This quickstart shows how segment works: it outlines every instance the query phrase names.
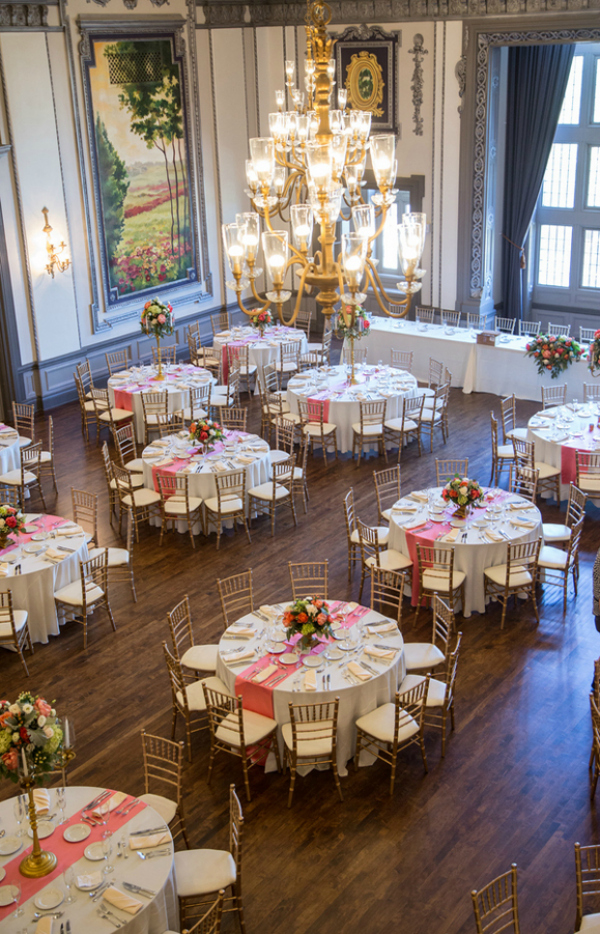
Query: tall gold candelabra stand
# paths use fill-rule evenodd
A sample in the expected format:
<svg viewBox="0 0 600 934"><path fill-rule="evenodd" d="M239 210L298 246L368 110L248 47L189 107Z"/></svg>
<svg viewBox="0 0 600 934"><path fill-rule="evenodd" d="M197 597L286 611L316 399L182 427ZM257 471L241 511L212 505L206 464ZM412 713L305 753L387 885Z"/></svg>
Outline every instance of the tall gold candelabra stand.
<svg viewBox="0 0 600 934"><path fill-rule="evenodd" d="M37 817L33 793L35 782L35 771L32 763L27 775L21 775L21 786L28 796L28 802L29 822L32 830L33 842L32 852L21 861L19 868L21 874L26 877L37 878L47 875L57 867L57 858L55 854L41 849L37 829ZM75 756L75 750L66 748L61 750L59 762L61 768L65 768Z"/></svg>
<svg viewBox="0 0 600 934"><path fill-rule="evenodd" d="M160 335L156 334L157 349L158 369L158 375L154 378L158 381L161 381L165 379L162 369L162 364L160 342Z"/></svg>

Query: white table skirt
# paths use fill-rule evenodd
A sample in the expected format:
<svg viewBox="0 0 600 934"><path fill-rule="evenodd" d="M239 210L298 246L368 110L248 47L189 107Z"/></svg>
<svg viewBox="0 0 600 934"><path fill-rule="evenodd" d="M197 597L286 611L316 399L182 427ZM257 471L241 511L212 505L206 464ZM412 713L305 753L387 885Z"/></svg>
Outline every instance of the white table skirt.
<svg viewBox="0 0 600 934"><path fill-rule="evenodd" d="M20 469L20 446L17 437L11 444L5 445L0 443L0 474L4 474L16 469Z"/></svg>
<svg viewBox="0 0 600 934"><path fill-rule="evenodd" d="M530 424L536 421L536 415L532 416L528 428L527 439L535 443L535 461L543 462L562 470L562 451L563 443L552 439L551 432L555 431L564 437L567 433L580 431L583 435L582 439L582 450L592 450L583 444L588 439L590 422L596 425L598 418L598 407L594 404L590 407L589 402L585 407L581 406L587 414L576 415L570 409L566 409L567 417L572 419L567 428L554 428L555 423L560 420L560 415L564 411L563 407L556 407L551 410L557 413L554 418L546 420L551 427L551 431L545 431ZM561 500L566 500L569 495L570 483L560 482L560 494ZM574 472L573 482L576 483L576 476ZM538 415L543 416L542 411Z"/></svg>
<svg viewBox="0 0 600 934"><path fill-rule="evenodd" d="M249 351L249 361L251 365L256 365L259 372L269 363L276 363L280 356L280 345L293 340L300 342L300 353L304 354L307 350L307 341L306 334L298 329L279 326L265 329L265 339L258 339L242 346L247 346ZM229 343L239 340L244 340L250 336L259 333L250 327L237 328L228 333L221 333L214 336L213 346L220 356L225 346Z"/></svg>
<svg viewBox="0 0 600 934"><path fill-rule="evenodd" d="M341 453L352 452L353 438L352 424L360 422L360 399L329 398L329 413L326 421L337 425L337 447ZM403 374L405 389L395 391L386 401L386 420L402 416L402 401L405 396L413 397L418 389L416 379L402 370L395 370L399 374ZM307 381L293 380L288 384L287 399L292 413L298 414L298 399L314 398L320 391L316 389L307 396L301 391ZM378 394L375 379L367 381L361 367L356 367L356 375L360 382L357 386L348 388L364 394L368 392L372 401L382 400L385 396ZM335 385L346 378L346 366L330 367L327 380L322 386ZM317 371L306 371L309 376Z"/></svg>
<svg viewBox="0 0 600 934"><path fill-rule="evenodd" d="M381 705L393 700L395 693L405 676L405 665L402 635L379 637L370 641L380 641L397 646L401 649L392 663L387 667L369 661L376 669L383 668L380 674L361 684L351 684L343 678L337 661L328 663L325 673L332 675L330 689L311 692L293 691L294 674L273 688L272 693L273 697L274 717L280 727L289 721L289 703L300 704L326 702L340 698L338 722L337 759L339 775L347 775L346 763L354 755L356 743L355 723L357 719ZM221 640L217 662L217 674L227 686L230 693L235 694L235 683L237 675L244 670L244 665L233 669L224 663L221 657L221 648L227 653L240 645L257 645L260 640L238 641L231 639ZM249 615L235 622L253 624L259 633L265 624L257 618ZM360 619L359 625L386 619L372 610ZM361 759L361 764L370 764L375 759L370 755ZM283 751L283 740L278 729L280 750ZM253 663L249 660L247 668ZM320 684L320 675L316 676Z"/></svg>
<svg viewBox="0 0 600 934"><path fill-rule="evenodd" d="M117 909L110 909L125 922L120 930L129 934L162 934L166 929L178 930L178 903L175 885L173 856L142 861L130 850L128 859L116 858L116 839L126 839L130 831L159 826L164 822L153 808L147 807L131 819L113 838L112 863L115 871L110 875L118 888L124 880L158 892L154 899L139 898L144 907L133 917ZM95 913L100 902L93 902L87 893L79 891L74 884L70 892L77 897L70 905L63 902L58 910L64 912L63 919L54 922L54 931L58 931L61 921L71 920L72 934L104 934L113 927ZM65 814L68 819L101 792L102 788L80 786L67 788ZM0 923L0 934L14 934L24 928L32 931L35 924L33 913L36 909L31 899L22 903L26 914L16 919L11 914ZM17 827L13 812L14 798L0 803L0 819L7 834L16 833ZM92 862L83 856L73 864L75 876L92 872L102 867L104 863ZM63 829L58 826L52 835L41 841L42 846L52 851L52 842ZM60 874L47 883L48 887L64 889L64 878ZM0 868L15 858L13 855L0 858ZM85 844L72 844L74 852ZM15 857L22 858L23 850ZM51 790L51 799L55 793Z"/></svg>
<svg viewBox="0 0 600 934"><path fill-rule="evenodd" d="M371 320L371 327L369 337L361 342L367 347L367 361L372 364L381 360L385 363L391 363L391 350L413 351L412 373L418 380L427 382L429 375L429 358L432 357L443 362L452 374L452 386L461 388L465 383L470 356L474 349L475 344L473 335L462 329L455 330L453 334L448 334L443 326L429 325L427 331L420 331L415 322L407 321L398 322L375 315Z"/></svg>
<svg viewBox="0 0 600 934"><path fill-rule="evenodd" d="M484 586L484 569L506 563L507 542L491 543L479 540L479 529L471 528L465 543L444 544L440 542L441 547L453 548L454 554L454 568L465 573L465 603L462 608L463 616L468 617L474 612L484 613L486 605ZM505 523L498 527L510 534L512 543L537 540L540 536L542 519L538 508L526 509L526 516L537 523L533 530L525 529L520 533L513 527ZM390 526L390 548L410 557L404 529L392 515ZM409 570L405 592L412 594L412 578ZM474 515L481 517L483 511L477 510ZM511 496L511 500L517 501L521 497ZM423 542L428 545L439 544L434 542Z"/></svg>

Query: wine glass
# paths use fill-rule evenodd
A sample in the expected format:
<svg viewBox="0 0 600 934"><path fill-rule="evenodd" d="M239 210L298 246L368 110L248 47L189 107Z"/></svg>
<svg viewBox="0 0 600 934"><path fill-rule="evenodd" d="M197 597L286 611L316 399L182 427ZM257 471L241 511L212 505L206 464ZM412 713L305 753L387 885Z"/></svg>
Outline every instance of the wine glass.
<svg viewBox="0 0 600 934"><path fill-rule="evenodd" d="M75 875L73 866L68 866L63 873L63 879L67 895L65 901L68 905L75 901L75 897L72 893L72 887L75 881Z"/></svg>
<svg viewBox="0 0 600 934"><path fill-rule="evenodd" d="M66 823L65 811L66 801L66 790L64 786L56 787L56 803L61 812L61 816L58 822L59 825Z"/></svg>
<svg viewBox="0 0 600 934"><path fill-rule="evenodd" d="M107 875L114 871L114 867L111 865L112 849L112 832L107 830L102 833L102 851L106 860L106 864L103 870L103 874Z"/></svg>
<svg viewBox="0 0 600 934"><path fill-rule="evenodd" d="M13 916L16 918L22 916L24 913L24 907L18 907L21 899L22 891L21 881L17 879L12 885L13 899L18 908L15 911Z"/></svg>
<svg viewBox="0 0 600 934"><path fill-rule="evenodd" d="M20 827L26 816L25 795L18 795L15 800L13 808L15 817L18 827L17 836L24 836L25 830Z"/></svg>

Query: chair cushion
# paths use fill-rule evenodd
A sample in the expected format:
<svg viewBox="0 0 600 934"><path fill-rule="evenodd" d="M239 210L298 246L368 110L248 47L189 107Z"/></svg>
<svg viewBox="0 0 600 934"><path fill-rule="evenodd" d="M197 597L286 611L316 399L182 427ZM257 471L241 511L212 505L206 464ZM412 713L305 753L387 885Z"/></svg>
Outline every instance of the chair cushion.
<svg viewBox="0 0 600 934"><path fill-rule="evenodd" d="M102 412L99 416L99 420L109 423L112 415L112 420L115 422L123 421L132 419L133 415L131 411L116 408L109 411Z"/></svg>
<svg viewBox="0 0 600 934"><path fill-rule="evenodd" d="M402 418L395 418L386 421L384 424L386 429L394 432L398 432L402 431L404 426L404 431L412 431L417 429L418 427L417 423L410 419L403 420Z"/></svg>
<svg viewBox="0 0 600 934"><path fill-rule="evenodd" d="M397 551L388 548L379 554L379 556L372 556L367 559L366 563L369 568L377 565L386 570L401 570L412 566L411 560Z"/></svg>
<svg viewBox="0 0 600 934"><path fill-rule="evenodd" d="M89 558L94 558L106 551L108 552L108 567L121 567L129 564L129 553L127 549L121 548L111 547L107 549L102 547L89 550Z"/></svg>
<svg viewBox="0 0 600 934"><path fill-rule="evenodd" d="M530 573L523 569L514 569L510 576L509 587L514 588L527 586L531 584L532 578ZM502 564L497 566L486 568L483 573L494 583L500 585L504 585L506 580L507 568L507 564Z"/></svg>
<svg viewBox="0 0 600 934"><path fill-rule="evenodd" d="M384 428L383 423L366 425L361 429L360 423L352 423L352 430L357 434L365 436L372 436L382 434Z"/></svg>
<svg viewBox="0 0 600 934"><path fill-rule="evenodd" d="M192 645L183 655L181 659L181 665L187 668L204 671L212 671L216 670L218 651L218 646L209 644Z"/></svg>
<svg viewBox="0 0 600 934"><path fill-rule="evenodd" d="M447 575L438 574L425 571L423 574L423 587L429 591L448 592L448 580ZM464 581L466 576L464 572L457 570L453 570L452 589L453 591L460 587Z"/></svg>
<svg viewBox="0 0 600 934"><path fill-rule="evenodd" d="M218 850L208 849L183 850L176 852L174 856L175 876L177 895L183 898L217 892L221 889L226 889L236 881L236 865L231 853L227 851Z"/></svg>
<svg viewBox="0 0 600 934"><path fill-rule="evenodd" d="M310 724L297 724L297 752L299 758L304 757L314 758L329 755L332 750L332 737L321 737L318 731L310 730ZM290 750L293 748L292 729L291 723L282 724L281 731L285 744ZM333 726L333 720L324 720L319 723L318 730L331 730Z"/></svg>
<svg viewBox="0 0 600 934"><path fill-rule="evenodd" d="M435 423L441 420L441 411L437 410L430 409L431 410L424 409L422 415L422 422L431 422Z"/></svg>
<svg viewBox="0 0 600 934"><path fill-rule="evenodd" d="M20 468L8 472L0 476L0 484L17 485L21 486L21 472ZM37 477L32 473L28 471L24 471L24 477L25 485L37 481Z"/></svg>
<svg viewBox="0 0 600 934"><path fill-rule="evenodd" d="M225 694L229 693L227 687L220 678L212 676L207 678L198 680L187 685L185 689L186 693L189 710L194 712L206 710L206 706L203 687L204 682L210 688L220 693ZM177 702L182 706L184 701L182 694L178 691L176 695Z"/></svg>
<svg viewBox="0 0 600 934"><path fill-rule="evenodd" d="M543 523L542 530L544 542L569 541L571 537L571 531L569 527L565 525L547 523Z"/></svg>
<svg viewBox="0 0 600 934"><path fill-rule="evenodd" d="M582 916L581 924L579 930L582 931L593 926L594 927L600 923L600 913L590 913Z"/></svg>
<svg viewBox="0 0 600 934"><path fill-rule="evenodd" d="M426 707L431 708L442 707L445 699L447 686L444 682L431 678L429 684L426 702ZM423 675L407 674L398 689L401 694L411 690L425 680Z"/></svg>
<svg viewBox="0 0 600 934"><path fill-rule="evenodd" d="M409 643L405 642L404 647L406 670L418 670L423 669L428 670L446 661L443 653L437 646L432 643Z"/></svg>
<svg viewBox="0 0 600 934"><path fill-rule="evenodd" d="M332 433L336 428L336 424L325 422L322 424L314 422L309 422L302 426L304 432L312 436L321 437L321 432L325 435Z"/></svg>
<svg viewBox="0 0 600 934"><path fill-rule="evenodd" d="M144 462L142 458L135 458L125 463L125 469L131 472L143 472Z"/></svg>
<svg viewBox="0 0 600 934"><path fill-rule="evenodd" d="M205 409L199 408L201 409L196 409L194 417L197 418L207 418L208 414ZM192 420L191 408L188 407L183 410L184 418L187 422Z"/></svg>
<svg viewBox="0 0 600 934"><path fill-rule="evenodd" d="M243 504L241 499L236 496L232 496L232 499L222 500L221 507L221 513L226 514L243 510ZM210 512L218 513L219 509L218 497L211 497L205 501L205 506Z"/></svg>
<svg viewBox="0 0 600 934"><path fill-rule="evenodd" d="M523 440L527 440L528 430L525 428L515 428L507 433L507 437L519 439Z"/></svg>
<svg viewBox="0 0 600 934"><path fill-rule="evenodd" d="M545 545L540 549L538 565L541 567L546 567L550 569L563 570L567 567L568 552L552 546Z"/></svg>
<svg viewBox="0 0 600 934"><path fill-rule="evenodd" d="M281 463L289 458L289 453L275 449L269 452L270 463L272 464Z"/></svg>
<svg viewBox="0 0 600 934"><path fill-rule="evenodd" d="M512 445L500 445L497 450L498 458L514 459L514 450Z"/></svg>
<svg viewBox="0 0 600 934"><path fill-rule="evenodd" d="M295 415L288 414L290 413L289 404L284 399L282 402L281 408L276 403L271 403L267 406L270 412L275 415L281 412L291 419L298 421L299 417Z"/></svg>
<svg viewBox="0 0 600 934"><path fill-rule="evenodd" d="M135 489L133 495L134 504L137 508L160 503L160 494L146 488L141 488L139 489ZM130 506L132 505L132 496L128 494L123 497L123 501L125 505Z"/></svg>
<svg viewBox="0 0 600 934"><path fill-rule="evenodd" d="M273 486L272 482L267 482L248 490L248 495L263 500L273 501ZM275 499L278 500L289 496L289 490L285 487L279 484L275 484Z"/></svg>
<svg viewBox="0 0 600 934"><path fill-rule="evenodd" d="M356 722L357 727L377 739L384 742L392 742L394 738L395 712L395 703L387 703L360 718ZM418 725L414 718L405 716L401 718L398 738L399 743L407 740L419 731Z"/></svg>
<svg viewBox="0 0 600 934"><path fill-rule="evenodd" d="M83 600L81 580L77 580L54 592L54 598L59 602L74 606L83 606ZM87 591L86 595L87 605L89 606L97 601L104 596L104 591L95 585Z"/></svg>
<svg viewBox="0 0 600 934"><path fill-rule="evenodd" d="M149 793L139 796L139 800L143 802L156 810L167 825L172 821L176 813L177 807L176 802L162 796Z"/></svg>
<svg viewBox="0 0 600 934"><path fill-rule="evenodd" d="M385 545L388 543L390 531L389 528L383 527L376 527L377 537L378 541L380 545ZM360 539L358 530L354 530L351 534L351 541L359 546L360 543Z"/></svg>
<svg viewBox="0 0 600 934"><path fill-rule="evenodd" d="M589 491L593 493L597 493L600 492L600 477L588 476L581 474L579 479L578 486L584 492ZM4 479L0 476L0 482Z"/></svg>
<svg viewBox="0 0 600 934"><path fill-rule="evenodd" d="M166 513L174 515L186 515L187 510L185 500L177 500L173 501L175 497L170 497L164 504L164 508ZM198 497L189 496L188 500L189 506L189 511L192 512L200 508L202 502L202 498Z"/></svg>
<svg viewBox="0 0 600 934"><path fill-rule="evenodd" d="M265 738L274 730L277 724L275 720L250 710L244 709L242 713L245 744L249 746L253 745ZM216 738L230 745L240 746L239 735L237 728L237 715L230 714L222 721L231 725L227 727L219 726L215 732Z"/></svg>
<svg viewBox="0 0 600 934"><path fill-rule="evenodd" d="M17 632L20 632L26 624L28 616L28 612L24 610L13 610L13 616L15 628ZM10 637L12 633L12 630L9 622L0 624L0 638Z"/></svg>
<svg viewBox="0 0 600 934"><path fill-rule="evenodd" d="M539 472L539 478L540 480L558 476L561 472L559 468L553 467L545 462L541 462L535 461L535 467Z"/></svg>
<svg viewBox="0 0 600 934"><path fill-rule="evenodd" d="M40 462L43 463L50 463L52 460L52 453L47 451L41 451L40 456Z"/></svg>

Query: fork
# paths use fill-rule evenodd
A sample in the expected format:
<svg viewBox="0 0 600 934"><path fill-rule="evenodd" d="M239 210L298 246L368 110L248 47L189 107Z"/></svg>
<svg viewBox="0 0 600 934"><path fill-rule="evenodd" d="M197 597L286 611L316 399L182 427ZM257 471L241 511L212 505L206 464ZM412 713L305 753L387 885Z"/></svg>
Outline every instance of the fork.
<svg viewBox="0 0 600 934"><path fill-rule="evenodd" d="M53 919L58 919L62 917L65 911L60 911L58 912L34 912L32 916L36 919L44 918L45 917L49 917Z"/></svg>
<svg viewBox="0 0 600 934"><path fill-rule="evenodd" d="M159 850L156 850L149 853L143 853L139 850L136 851L138 856L143 860L158 856L164 856L169 854L170 849L163 849Z"/></svg>
<svg viewBox="0 0 600 934"><path fill-rule="evenodd" d="M123 922L115 920L104 910L102 908L98 908L96 913L99 917L112 923L114 927L119 928L123 925Z"/></svg>

